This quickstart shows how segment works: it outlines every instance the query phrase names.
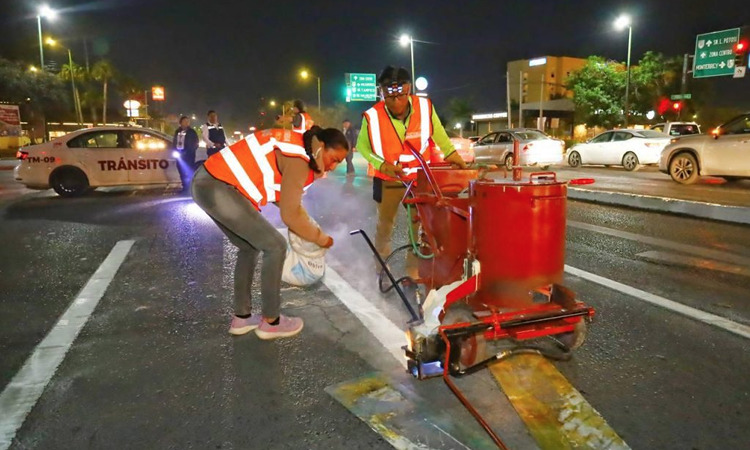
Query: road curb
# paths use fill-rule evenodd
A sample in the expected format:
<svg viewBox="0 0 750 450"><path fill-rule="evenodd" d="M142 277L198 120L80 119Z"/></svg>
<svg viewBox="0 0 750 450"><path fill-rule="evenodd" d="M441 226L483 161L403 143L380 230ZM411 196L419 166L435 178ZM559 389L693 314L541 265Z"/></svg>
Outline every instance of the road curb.
<svg viewBox="0 0 750 450"><path fill-rule="evenodd" d="M619 206L624 206L639 209L684 215L701 218L741 224L750 225L750 207L733 206L711 203L660 197L637 194L594 190L569 187L568 192L568 198L575 200Z"/></svg>

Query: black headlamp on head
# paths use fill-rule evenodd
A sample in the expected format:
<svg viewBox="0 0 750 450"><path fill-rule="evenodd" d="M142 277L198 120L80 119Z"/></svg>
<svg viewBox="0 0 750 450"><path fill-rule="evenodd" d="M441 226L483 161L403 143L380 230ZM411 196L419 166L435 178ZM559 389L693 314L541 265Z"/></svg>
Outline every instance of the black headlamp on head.
<svg viewBox="0 0 750 450"><path fill-rule="evenodd" d="M408 94L409 89L405 83L397 83L393 83L388 85L381 86L381 93L383 97L399 97Z"/></svg>

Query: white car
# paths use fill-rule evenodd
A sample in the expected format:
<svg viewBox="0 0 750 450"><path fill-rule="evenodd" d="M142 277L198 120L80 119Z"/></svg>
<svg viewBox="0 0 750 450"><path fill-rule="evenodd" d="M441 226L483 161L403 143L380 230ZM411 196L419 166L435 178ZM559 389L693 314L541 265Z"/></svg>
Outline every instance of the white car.
<svg viewBox="0 0 750 450"><path fill-rule="evenodd" d="M661 152L670 142L670 136L663 133L651 130L636 130L624 129L604 132L585 143L575 145L567 153L568 164L572 167L578 167L584 164L607 165L622 165L627 171L634 171L639 165L658 164Z"/></svg>
<svg viewBox="0 0 750 450"><path fill-rule="evenodd" d="M544 171L551 165L556 165L563 162L564 142L549 136L540 130L528 128L518 128L491 132L474 143L474 161L480 164L491 164L504 165L508 171L513 169L513 160L514 142L519 141L520 166L538 166Z"/></svg>
<svg viewBox="0 0 750 450"><path fill-rule="evenodd" d="M111 126L82 129L45 143L22 148L16 153L21 162L14 170L15 180L33 189L53 189L61 196L68 197L81 195L93 188L104 186L163 184L180 183L176 157L173 153L171 137L154 130L137 127L115 127ZM205 160L205 148L198 148L196 161Z"/></svg>
<svg viewBox="0 0 750 450"><path fill-rule="evenodd" d="M670 175L674 181L683 184L693 184L702 176L720 176L730 182L745 179L750 179L750 112L736 117L713 130L711 134L704 134L676 137L671 140L672 143L663 150L659 164L659 170Z"/></svg>

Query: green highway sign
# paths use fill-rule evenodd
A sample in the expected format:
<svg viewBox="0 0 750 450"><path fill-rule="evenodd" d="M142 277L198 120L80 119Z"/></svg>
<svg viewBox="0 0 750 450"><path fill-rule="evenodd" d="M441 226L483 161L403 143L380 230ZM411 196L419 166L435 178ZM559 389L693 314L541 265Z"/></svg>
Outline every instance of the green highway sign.
<svg viewBox="0 0 750 450"><path fill-rule="evenodd" d="M687 99L691 99L692 95L689 93L685 93L687 94L675 94L670 96L671 100L678 100Z"/></svg>
<svg viewBox="0 0 750 450"><path fill-rule="evenodd" d="M371 101L373 102L377 100L377 91L376 74L362 73L349 73L344 75L347 89L347 102L354 101Z"/></svg>
<svg viewBox="0 0 750 450"><path fill-rule="evenodd" d="M702 78L720 76L731 76L735 74L734 61L734 52L733 47L739 41L740 31L739 27L726 30L702 34L699 34L696 39L695 53L693 71L693 78Z"/></svg>

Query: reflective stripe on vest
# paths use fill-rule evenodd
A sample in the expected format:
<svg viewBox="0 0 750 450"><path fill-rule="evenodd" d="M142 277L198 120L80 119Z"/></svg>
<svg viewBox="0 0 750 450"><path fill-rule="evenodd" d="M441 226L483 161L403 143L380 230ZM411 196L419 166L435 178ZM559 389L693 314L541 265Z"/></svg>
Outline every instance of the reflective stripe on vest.
<svg viewBox="0 0 750 450"><path fill-rule="evenodd" d="M307 130L311 129L314 124L314 122L309 114L305 112L300 112L301 119L301 123L299 128L293 127L293 131L303 134Z"/></svg>
<svg viewBox="0 0 750 450"><path fill-rule="evenodd" d="M303 147L301 136L288 130L277 129L257 132L209 157L204 164L209 173L216 178L236 187L244 195L251 200L258 209L267 203L278 201L281 188L282 175L278 168L274 151L278 149L285 156L302 158L308 163L310 159ZM305 188L309 186L314 179L314 174L311 169L305 182Z"/></svg>

